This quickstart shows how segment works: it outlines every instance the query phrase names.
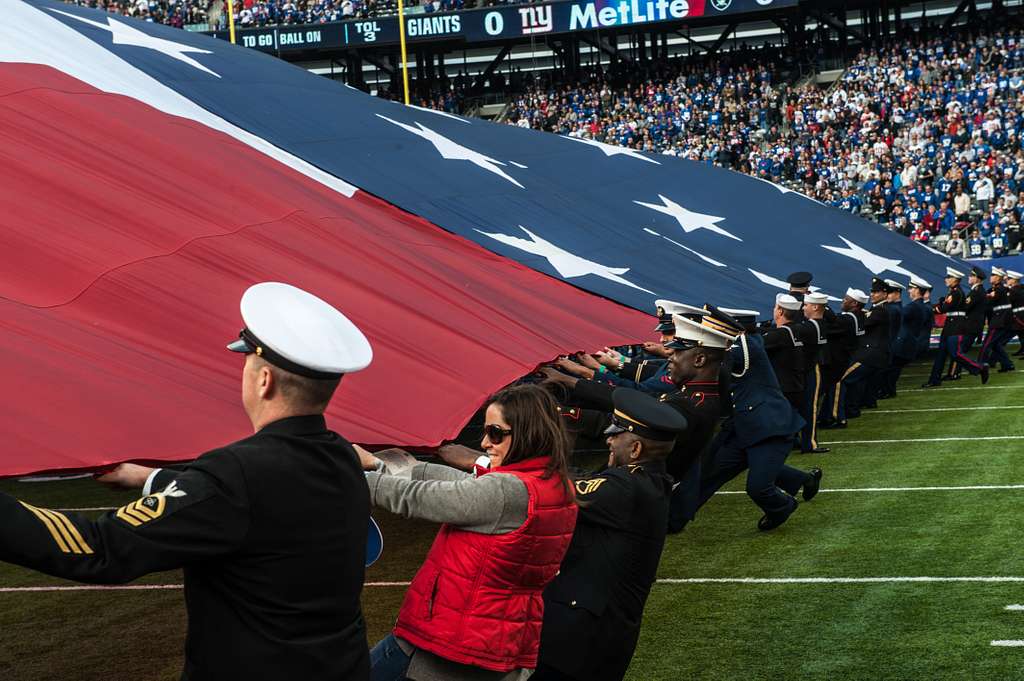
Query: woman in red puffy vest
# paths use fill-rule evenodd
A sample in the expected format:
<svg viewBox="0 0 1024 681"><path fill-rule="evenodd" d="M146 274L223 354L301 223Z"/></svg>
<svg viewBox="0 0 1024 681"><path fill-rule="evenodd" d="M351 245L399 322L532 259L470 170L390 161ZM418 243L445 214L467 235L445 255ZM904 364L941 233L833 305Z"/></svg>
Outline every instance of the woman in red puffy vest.
<svg viewBox="0 0 1024 681"><path fill-rule="evenodd" d="M483 445L491 465L470 474L439 464L418 464L406 475L394 475L380 469L367 474L372 503L399 514L443 523L426 559L407 592L393 633L371 650L372 681L491 680L512 681L536 666L543 611L542 590L557 573L574 531L577 509L566 469L567 436L555 402L541 387L526 385L504 389L492 397L486 406Z"/></svg>

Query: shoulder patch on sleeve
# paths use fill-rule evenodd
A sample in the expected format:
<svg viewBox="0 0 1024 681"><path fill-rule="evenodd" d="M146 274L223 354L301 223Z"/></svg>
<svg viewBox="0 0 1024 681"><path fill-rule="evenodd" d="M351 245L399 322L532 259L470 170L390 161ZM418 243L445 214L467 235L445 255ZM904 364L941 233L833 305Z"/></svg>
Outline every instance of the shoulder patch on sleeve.
<svg viewBox="0 0 1024 681"><path fill-rule="evenodd" d="M575 481L576 490L578 495L586 495L595 492L602 484L606 482L607 478L595 478L593 479Z"/></svg>
<svg viewBox="0 0 1024 681"><path fill-rule="evenodd" d="M117 509L115 515L119 518L133 527L138 527L143 524L160 517L165 512L167 493L163 492L149 495ZM175 486L174 481L168 486L168 490ZM185 496L184 492L177 490L179 496Z"/></svg>

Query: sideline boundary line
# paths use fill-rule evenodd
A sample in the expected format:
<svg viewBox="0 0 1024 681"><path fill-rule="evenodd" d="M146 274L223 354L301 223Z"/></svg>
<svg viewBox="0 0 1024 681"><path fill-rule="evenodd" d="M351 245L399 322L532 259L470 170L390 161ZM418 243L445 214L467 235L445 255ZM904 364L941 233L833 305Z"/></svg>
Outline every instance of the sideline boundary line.
<svg viewBox="0 0 1024 681"><path fill-rule="evenodd" d="M974 436L935 438L882 439L874 440L845 440L822 442L819 444L826 445L861 444L919 443L930 442L974 441L1015 440L1024 440L1024 435L1010 435L1006 436Z"/></svg>
<svg viewBox="0 0 1024 681"><path fill-rule="evenodd" d="M938 491L1009 490L1024 490L1024 484L993 484L990 485L925 486L913 487L875 487L853 488L821 488L818 493L874 493L897 492ZM61 512L113 511L117 507L85 507L83 508L59 508L51 509ZM746 491L738 490L719 490L714 495L745 495Z"/></svg>
<svg viewBox="0 0 1024 681"><path fill-rule="evenodd" d="M1001 406L985 406L963 407L914 408L910 409L897 409L887 410L871 409L862 411L860 415L881 414L915 413L932 412L965 411L990 410L1024 409L1024 405L1003 405Z"/></svg>
<svg viewBox="0 0 1024 681"><path fill-rule="evenodd" d="M667 585L702 584L745 584L749 585L778 584L875 584L898 583L1024 583L1024 576L974 576L952 577L922 576L892 576L888 577L773 577L683 578L663 578L656 580L656 584ZM0 588L0 593L30 593L53 592L94 591L130 591L183 589L184 584L153 584L151 585L116 585L110 586L88 585L9 587ZM380 581L364 583L363 587L403 587L411 585L410 581Z"/></svg>

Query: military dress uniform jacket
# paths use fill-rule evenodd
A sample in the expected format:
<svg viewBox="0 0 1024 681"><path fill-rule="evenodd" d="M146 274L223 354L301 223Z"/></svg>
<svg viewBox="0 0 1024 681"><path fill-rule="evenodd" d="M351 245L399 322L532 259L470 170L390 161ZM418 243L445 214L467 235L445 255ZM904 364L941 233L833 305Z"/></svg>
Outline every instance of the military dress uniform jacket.
<svg viewBox="0 0 1024 681"><path fill-rule="evenodd" d="M183 679L193 681L236 679L277 681L284 679L348 681L368 679L369 665L365 626L360 605L369 512L369 492L356 454L345 438L327 430L322 416L300 416L273 422L251 437L207 453L181 471L163 470L156 477L156 492L96 519L34 507L0 494L0 559L64 578L93 583L124 583L151 572L183 567L188 620Z"/></svg>
<svg viewBox="0 0 1024 681"><path fill-rule="evenodd" d="M919 301L912 301L901 308L901 318L899 330L892 348L892 352L895 357L911 360L918 355L918 345L923 326L927 321L927 307Z"/></svg>
<svg viewBox="0 0 1024 681"><path fill-rule="evenodd" d="M817 320L806 318L797 324L799 337L803 347L805 376L811 376L814 372L816 367L822 365L825 359L827 340L824 320Z"/></svg>
<svg viewBox="0 0 1024 681"><path fill-rule="evenodd" d="M1009 299L1013 321L1010 328L1014 328L1018 330L1024 330L1024 285L1019 284L1009 289Z"/></svg>
<svg viewBox="0 0 1024 681"><path fill-rule="evenodd" d="M884 303L884 307L889 317L889 331L890 343L889 345L890 355L895 354L895 345L901 329L903 313L902 306L900 302L893 301Z"/></svg>
<svg viewBox="0 0 1024 681"><path fill-rule="evenodd" d="M544 615L538 663L554 668L575 679L591 681L620 681L625 674L638 641L644 606L655 578L664 543L672 482L662 461L649 461L622 467L611 468L575 483L580 506L573 538L558 574L544 591Z"/></svg>
<svg viewBox="0 0 1024 681"><path fill-rule="evenodd" d="M991 314L989 324L989 329L1005 329L1012 328L1012 307L1010 301L1010 292L1008 288L1000 283L992 287L987 296L989 308Z"/></svg>
<svg viewBox="0 0 1024 681"><path fill-rule="evenodd" d="M865 313L864 334L861 338L861 342L854 356L854 360L869 368L883 369L889 366L890 350L889 313L885 306L875 306Z"/></svg>
<svg viewBox="0 0 1024 681"><path fill-rule="evenodd" d="M829 355L825 380L826 384L833 384L839 381L853 361L853 357L860 343L860 339L864 334L865 314L861 309L852 311L844 311L834 317L834 322L828 327L829 341L827 347Z"/></svg>
<svg viewBox="0 0 1024 681"><path fill-rule="evenodd" d="M965 294L960 286L952 286L948 291L946 296L935 306L934 311L938 314L945 314L946 318L942 328L941 338L964 335L966 331Z"/></svg>
<svg viewBox="0 0 1024 681"><path fill-rule="evenodd" d="M763 333L763 347L783 393L791 394L802 393L805 385L805 359L803 338L806 334L799 328L799 321L767 329Z"/></svg>
<svg viewBox="0 0 1024 681"><path fill-rule="evenodd" d="M700 468L694 468L695 463L700 460L712 438L722 412L721 397L718 382L691 381L675 392L663 394L659 399L675 409L684 416L687 422L687 429L677 437L675 446L667 459L667 470L674 480L681 481L694 474L699 480Z"/></svg>
<svg viewBox="0 0 1024 681"><path fill-rule="evenodd" d="M982 285L978 284L967 293L964 303L964 310L966 319L963 336L976 337L981 335L983 330L988 309L986 293Z"/></svg>
<svg viewBox="0 0 1024 681"><path fill-rule="evenodd" d="M927 353L930 347L932 331L934 327L935 312L932 306L928 303L921 299L919 299L910 304L919 306L923 310L924 318L919 332L918 341L918 356Z"/></svg>
<svg viewBox="0 0 1024 681"><path fill-rule="evenodd" d="M773 437L788 437L801 430L805 422L782 393L780 386L764 348L764 340L758 334L741 334L728 352L726 360L732 379L730 388L731 414L722 425L721 437L730 439L737 447L744 448Z"/></svg>

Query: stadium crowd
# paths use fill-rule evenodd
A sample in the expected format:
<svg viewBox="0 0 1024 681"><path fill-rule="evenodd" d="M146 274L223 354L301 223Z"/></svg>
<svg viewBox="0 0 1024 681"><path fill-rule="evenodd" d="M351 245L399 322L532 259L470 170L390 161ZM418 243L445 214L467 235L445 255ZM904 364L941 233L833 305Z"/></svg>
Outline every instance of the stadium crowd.
<svg viewBox="0 0 1024 681"><path fill-rule="evenodd" d="M821 202L874 219L909 237L963 257L999 256L1020 248L1020 223L1024 212L1024 151L1024 39L1019 31L996 30L979 34L951 31L930 39L917 37L859 53L836 83L824 90L812 82L798 88L778 81L780 54L773 49L737 51L707 59L681 59L590 71L574 82L545 81L514 97L507 120L513 124L722 165L796 188Z"/></svg>
<svg viewBox="0 0 1024 681"><path fill-rule="evenodd" d="M319 24L350 19L392 16L398 13L397 0L235 0L234 9L236 27L259 27L277 25ZM227 1L205 0L64 0L71 3L104 10L113 13L181 28L188 25L210 25L210 29L224 29L227 25ZM508 4L521 4L530 0L406 0L405 7L421 13L445 12ZM219 12L210 12L213 6L218 6Z"/></svg>
<svg viewBox="0 0 1024 681"><path fill-rule="evenodd" d="M211 0L64 0L76 5L105 10L117 14L151 22L165 24L178 28L196 24L201 25L207 24Z"/></svg>

